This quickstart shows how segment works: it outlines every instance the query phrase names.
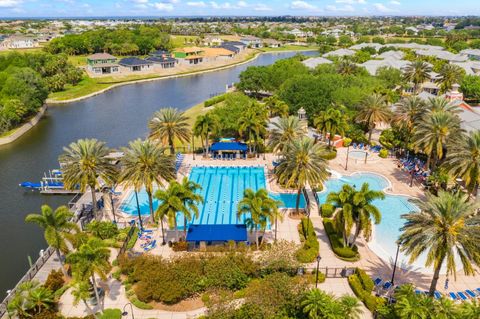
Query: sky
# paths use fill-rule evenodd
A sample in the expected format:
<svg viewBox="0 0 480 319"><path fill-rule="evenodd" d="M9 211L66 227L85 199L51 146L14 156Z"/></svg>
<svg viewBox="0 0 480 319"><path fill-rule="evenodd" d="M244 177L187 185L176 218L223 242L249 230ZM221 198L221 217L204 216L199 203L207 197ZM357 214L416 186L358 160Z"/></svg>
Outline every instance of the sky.
<svg viewBox="0 0 480 319"><path fill-rule="evenodd" d="M207 16L211 15L232 16L276 16L280 15L313 16L348 16L395 15L480 15L480 9L479 0L460 0L456 1L448 0L239 0L217 0L213 1L205 0L0 0L0 17L73 17L126 16Z"/></svg>

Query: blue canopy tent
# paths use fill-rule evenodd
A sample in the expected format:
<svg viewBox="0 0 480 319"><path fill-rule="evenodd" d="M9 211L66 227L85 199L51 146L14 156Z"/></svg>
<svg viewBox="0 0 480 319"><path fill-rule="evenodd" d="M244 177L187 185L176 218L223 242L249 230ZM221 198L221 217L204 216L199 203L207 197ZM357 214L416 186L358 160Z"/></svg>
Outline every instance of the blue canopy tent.
<svg viewBox="0 0 480 319"><path fill-rule="evenodd" d="M245 157L248 148L247 144L239 142L216 142L211 145L210 150L214 155L214 157L217 155L224 159L226 154L228 159L229 158L231 157L227 156L233 154L239 154L243 156L241 157Z"/></svg>
<svg viewBox="0 0 480 319"><path fill-rule="evenodd" d="M203 241L208 242L226 242L230 241L241 242L247 242L247 232L246 225L236 224L225 224L221 225L189 225L186 240L188 242L199 242Z"/></svg>

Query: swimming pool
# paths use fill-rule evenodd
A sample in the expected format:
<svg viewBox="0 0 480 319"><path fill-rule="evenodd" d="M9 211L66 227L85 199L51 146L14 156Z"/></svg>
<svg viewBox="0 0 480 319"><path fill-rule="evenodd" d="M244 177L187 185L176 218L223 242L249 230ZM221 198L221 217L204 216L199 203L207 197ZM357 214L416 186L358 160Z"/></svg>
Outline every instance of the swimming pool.
<svg viewBox="0 0 480 319"><path fill-rule="evenodd" d="M351 150L353 151L349 151L349 155L351 158L358 159L362 159L364 160L367 153L366 151L356 150ZM368 157L367 158L368 160Z"/></svg>
<svg viewBox="0 0 480 319"><path fill-rule="evenodd" d="M238 203L243 197L244 190L248 188L255 190L266 188L266 181L264 167L192 167L189 179L199 184L203 188L198 192L204 197L204 203L199 205L199 216L191 221L191 224L201 225L224 224L243 224L245 220L248 216L243 216L241 221L237 217L237 207ZM296 200L296 194L288 193L269 193L272 198L282 201L281 208L295 208ZM136 204L134 192L121 204L121 209L124 213L136 216L137 212ZM146 192L143 190L138 193L141 215L149 215L148 198ZM177 222L178 226L183 228L183 217L179 214ZM302 194L300 202L300 208L305 208L305 200ZM158 208L158 201L154 199L154 209Z"/></svg>
<svg viewBox="0 0 480 319"><path fill-rule="evenodd" d="M396 241L400 235L400 229L403 225L405 220L401 218L401 214L406 214L413 211L419 210L414 204L410 202L410 198L406 196L385 194L385 200L376 200L372 203L377 206L382 214L382 218L380 224L374 226L374 234L373 238L368 245L376 254L387 262L391 262L395 257L397 246ZM317 193L321 204L325 203L328 193L333 192L337 192L341 190L342 185L347 184L360 188L363 183L369 183L370 189L382 191L390 187L389 181L382 176L372 173L356 173L351 175L338 178L331 178L325 183L323 192ZM413 264L414 268L423 268L425 263L425 257L420 255L420 258ZM404 264L405 267L409 258L399 253L398 265Z"/></svg>

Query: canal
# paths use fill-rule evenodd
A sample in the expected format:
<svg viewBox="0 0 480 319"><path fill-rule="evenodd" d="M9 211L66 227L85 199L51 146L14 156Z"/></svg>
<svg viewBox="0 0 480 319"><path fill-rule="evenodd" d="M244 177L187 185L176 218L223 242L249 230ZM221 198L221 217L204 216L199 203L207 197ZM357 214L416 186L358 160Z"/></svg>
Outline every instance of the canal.
<svg viewBox="0 0 480 319"><path fill-rule="evenodd" d="M279 59L290 57L296 53L290 52L262 54L254 61L224 70L190 76L122 86L85 100L65 105L51 107L39 124L18 140L9 145L0 146L0 254L2 262L0 264L0 295L2 299L8 289L12 288L29 267L27 255L34 260L38 257L39 250L46 247L42 231L35 225L29 225L24 222L25 216L30 213L39 213L41 204L47 204L53 207L65 204L70 200L69 196L45 196L18 188L18 184L24 181L38 182L45 172L58 166L57 158L63 147L80 138L96 138L106 142L110 148L123 146L133 139L147 137L147 122L155 110L165 107L173 107L184 110L205 100L213 93L223 92L226 85L237 81L240 72L253 65L269 65ZM318 54L312 51L302 53L311 56Z"/></svg>

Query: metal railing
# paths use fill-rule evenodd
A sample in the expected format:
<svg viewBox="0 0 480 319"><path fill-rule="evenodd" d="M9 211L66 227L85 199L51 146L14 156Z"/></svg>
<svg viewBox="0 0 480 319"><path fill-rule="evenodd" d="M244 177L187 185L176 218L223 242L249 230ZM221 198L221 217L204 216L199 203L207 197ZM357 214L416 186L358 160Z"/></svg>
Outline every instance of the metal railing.
<svg viewBox="0 0 480 319"><path fill-rule="evenodd" d="M310 200L308 196L307 192L305 188L303 188L302 191L302 193L305 199L306 204L305 211L308 217L309 215L310 217Z"/></svg>
<svg viewBox="0 0 480 319"><path fill-rule="evenodd" d="M31 281L40 270L45 263L47 262L50 257L55 251L55 249L49 246L26 273L18 282L16 285L3 300L0 305L0 319L7 312L7 308L8 304L14 296L20 284L25 283L23 282Z"/></svg>
<svg viewBox="0 0 480 319"><path fill-rule="evenodd" d="M119 250L117 257L117 258L126 252L128 245L129 242L133 235L136 230L136 227L134 226L132 226L129 231L125 240L122 245L122 246Z"/></svg>
<svg viewBox="0 0 480 319"><path fill-rule="evenodd" d="M319 267L319 272L320 272L324 273L326 278L345 278L355 273L355 268L353 267ZM316 271L316 267L308 267L303 270L311 272Z"/></svg>

